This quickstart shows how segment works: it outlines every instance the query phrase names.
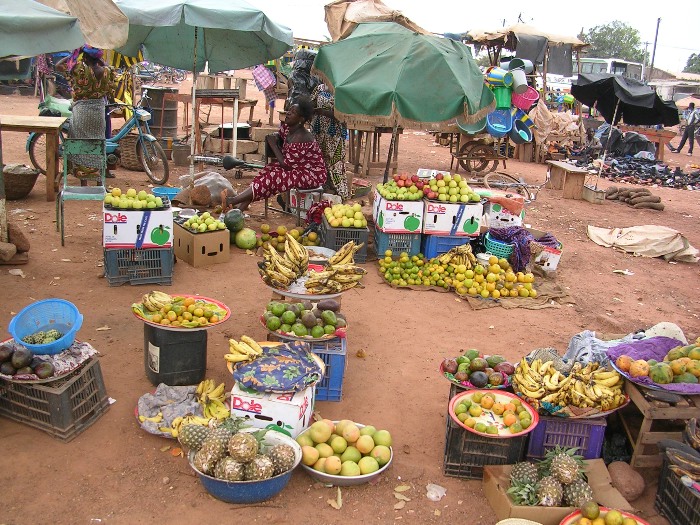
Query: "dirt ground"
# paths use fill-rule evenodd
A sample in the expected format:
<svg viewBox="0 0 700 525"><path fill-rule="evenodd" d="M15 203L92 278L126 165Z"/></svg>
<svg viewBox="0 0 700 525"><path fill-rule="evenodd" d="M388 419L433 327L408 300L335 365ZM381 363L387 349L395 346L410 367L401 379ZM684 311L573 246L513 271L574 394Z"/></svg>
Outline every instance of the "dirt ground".
<svg viewBox="0 0 700 525"><path fill-rule="evenodd" d="M515 360L535 348L551 346L563 353L571 337L584 329L608 333L626 333L664 321L675 322L694 338L700 334L699 266L637 257L596 245L586 238L586 226L619 227L649 224L668 226L682 232L694 247L700 247L700 193L662 188L654 189L666 205L665 211L637 210L611 201L601 205L563 199L561 191L543 190L527 210L526 223L555 235L565 247L555 280L568 291L574 303L541 310L495 308L475 311L451 294L395 290L382 283L371 262L364 289L346 292L341 305L351 324L342 402L317 402L316 411L330 419L347 418L388 429L394 437L395 462L377 484L342 489L343 509L335 510L326 501L336 496L336 489L320 486L302 471L295 472L288 487L274 499L257 505L239 506L223 503L208 495L184 459L172 457L165 448L175 443L143 432L136 423L133 410L139 397L153 388L145 376L143 329L129 308L149 287L109 287L103 275L99 203L67 203L67 242L63 248L54 224L54 202L46 202L42 175L28 198L8 203L8 219L21 227L32 243L29 263L21 267L24 278L7 273L12 266L0 266L0 285L5 291L4 330L14 313L36 300L57 296L74 302L86 318L77 338L90 342L98 351L108 393L114 402L104 416L70 443L62 443L39 431L3 418L0 422L0 442L5 460L0 479L3 490L0 524L110 524L222 522L331 524L351 521L370 523L461 523L492 525L497 521L483 494L481 481L444 477L442 467L449 384L438 372L439 361L471 346ZM208 331L208 377L234 385L224 363L228 337L246 334L263 339L267 335L257 320L270 293L258 278L253 257L233 248L230 263L195 269L180 261L175 266L172 286L163 289L170 293L200 294L218 299L232 308L232 316L222 327ZM449 149L435 144L431 134L407 129L400 140L399 171L411 174L419 168L450 169ZM643 497L633 503L652 525L667 524L653 508L658 470L642 470L648 485ZM29 163L24 133L2 133L4 163ZM38 99L16 95L0 95L0 114L36 115ZM545 166L508 161L507 171L533 182L545 179ZM148 189L146 175L118 168L111 185ZM425 485L434 482L447 488L447 496L437 503L427 499ZM394 486L409 483L408 502L402 510L395 510ZM666 154L670 164L685 166L689 160L700 162L700 151L691 159L682 154ZM257 229L261 204L253 205L248 223ZM289 217L275 215L267 222L292 226ZM170 181L175 185L188 168L177 168ZM267 121L262 102L256 107L255 118ZM261 98L254 86L248 86L249 96ZM248 177L235 182L241 189L250 181ZM627 268L633 275L612 273Z"/></svg>

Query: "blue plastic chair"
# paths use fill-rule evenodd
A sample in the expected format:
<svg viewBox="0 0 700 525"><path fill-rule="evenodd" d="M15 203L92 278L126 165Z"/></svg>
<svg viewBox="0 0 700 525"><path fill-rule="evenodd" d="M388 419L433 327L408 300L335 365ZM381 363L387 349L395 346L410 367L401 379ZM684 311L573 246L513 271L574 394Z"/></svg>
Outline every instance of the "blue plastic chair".
<svg viewBox="0 0 700 525"><path fill-rule="evenodd" d="M107 165L104 139L66 139L63 144L63 184L57 195L56 202L56 226L61 235L61 245L64 246L64 202L68 200L82 200L103 201L106 193L105 182ZM99 161L98 176L88 179L97 181L96 186L74 186L69 183L69 166L75 164L70 160L76 155L93 157Z"/></svg>

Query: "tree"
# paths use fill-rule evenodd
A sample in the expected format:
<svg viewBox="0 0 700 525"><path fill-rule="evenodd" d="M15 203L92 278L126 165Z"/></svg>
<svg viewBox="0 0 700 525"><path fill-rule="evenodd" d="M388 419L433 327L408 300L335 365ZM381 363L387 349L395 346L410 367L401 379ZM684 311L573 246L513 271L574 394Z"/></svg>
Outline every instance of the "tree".
<svg viewBox="0 0 700 525"><path fill-rule="evenodd" d="M700 74L700 54L692 53L688 58L687 63L683 71L684 72Z"/></svg>
<svg viewBox="0 0 700 525"><path fill-rule="evenodd" d="M635 62L643 62L645 55L642 45L639 31L624 23L619 21L614 21L604 25L595 26L586 33L581 35L584 41L590 45L585 51L588 57L603 58L617 58Z"/></svg>

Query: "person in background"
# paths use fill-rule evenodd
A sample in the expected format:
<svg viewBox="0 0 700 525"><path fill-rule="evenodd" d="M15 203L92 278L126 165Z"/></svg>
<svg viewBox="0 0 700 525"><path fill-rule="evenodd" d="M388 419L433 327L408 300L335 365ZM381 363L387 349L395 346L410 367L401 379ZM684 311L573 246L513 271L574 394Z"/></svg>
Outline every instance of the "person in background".
<svg viewBox="0 0 700 525"><path fill-rule="evenodd" d="M314 105L314 116L311 123L311 130L320 146L328 169L328 183L334 192L344 201L350 198L350 193L345 169L346 153L346 142L348 135L348 131L345 125L335 118L333 110L334 106L334 96L325 84L318 84L311 95L311 100Z"/></svg>
<svg viewBox="0 0 700 525"><path fill-rule="evenodd" d="M700 109L696 109L694 103L690 101L686 118L687 124L682 136L681 141L678 148L671 148L673 152L680 153L687 140L689 144L687 156L692 156L694 144L694 138L696 129L700 123Z"/></svg>
<svg viewBox="0 0 700 525"><path fill-rule="evenodd" d="M110 131L106 114L106 103L113 98L115 83L115 75L113 69L105 65L102 59L103 50L85 45L73 51L66 63L66 69L72 92L73 103L70 130L70 137L78 139L105 139ZM82 183L87 179L96 177L99 167L98 161L90 156L77 156L74 161L76 165L76 171L80 176ZM112 173L108 172L106 177L115 177Z"/></svg>
<svg viewBox="0 0 700 525"><path fill-rule="evenodd" d="M305 126L313 116L313 105L308 97L301 97L286 111L285 122L280 126L279 135L283 146L279 146L276 133L266 136L266 141L278 162L272 162L264 167L254 178L250 186L238 195L224 198L228 208L234 207L242 211L246 210L252 202L272 197L293 188L308 189L323 185L327 177L327 170L319 144Z"/></svg>

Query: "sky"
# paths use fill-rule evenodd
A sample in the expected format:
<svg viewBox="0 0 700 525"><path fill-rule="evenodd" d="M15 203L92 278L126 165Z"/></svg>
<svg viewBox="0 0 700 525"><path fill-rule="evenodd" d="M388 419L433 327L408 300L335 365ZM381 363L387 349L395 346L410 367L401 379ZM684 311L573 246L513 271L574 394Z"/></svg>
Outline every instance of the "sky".
<svg viewBox="0 0 700 525"><path fill-rule="evenodd" d="M638 30L643 44L648 41L648 53L652 54L658 18L660 19L654 66L670 71L681 71L692 53L700 53L700 0L678 0L669 5L664 2L647 0L590 0L583 2L562 2L536 3L531 7L527 7L528 2L509 0L499 0L492 3L466 0L382 0L386 5L401 12L424 29L437 33L461 33L474 29L494 29L518 22L518 16L524 22L544 31L561 35L576 36L582 29L586 32L593 27L619 20ZM247 0L252 4L260 8L275 21L291 28L295 37L323 41L330 37L324 19L324 6L331 0ZM576 9L576 4L584 5L585 9Z"/></svg>

